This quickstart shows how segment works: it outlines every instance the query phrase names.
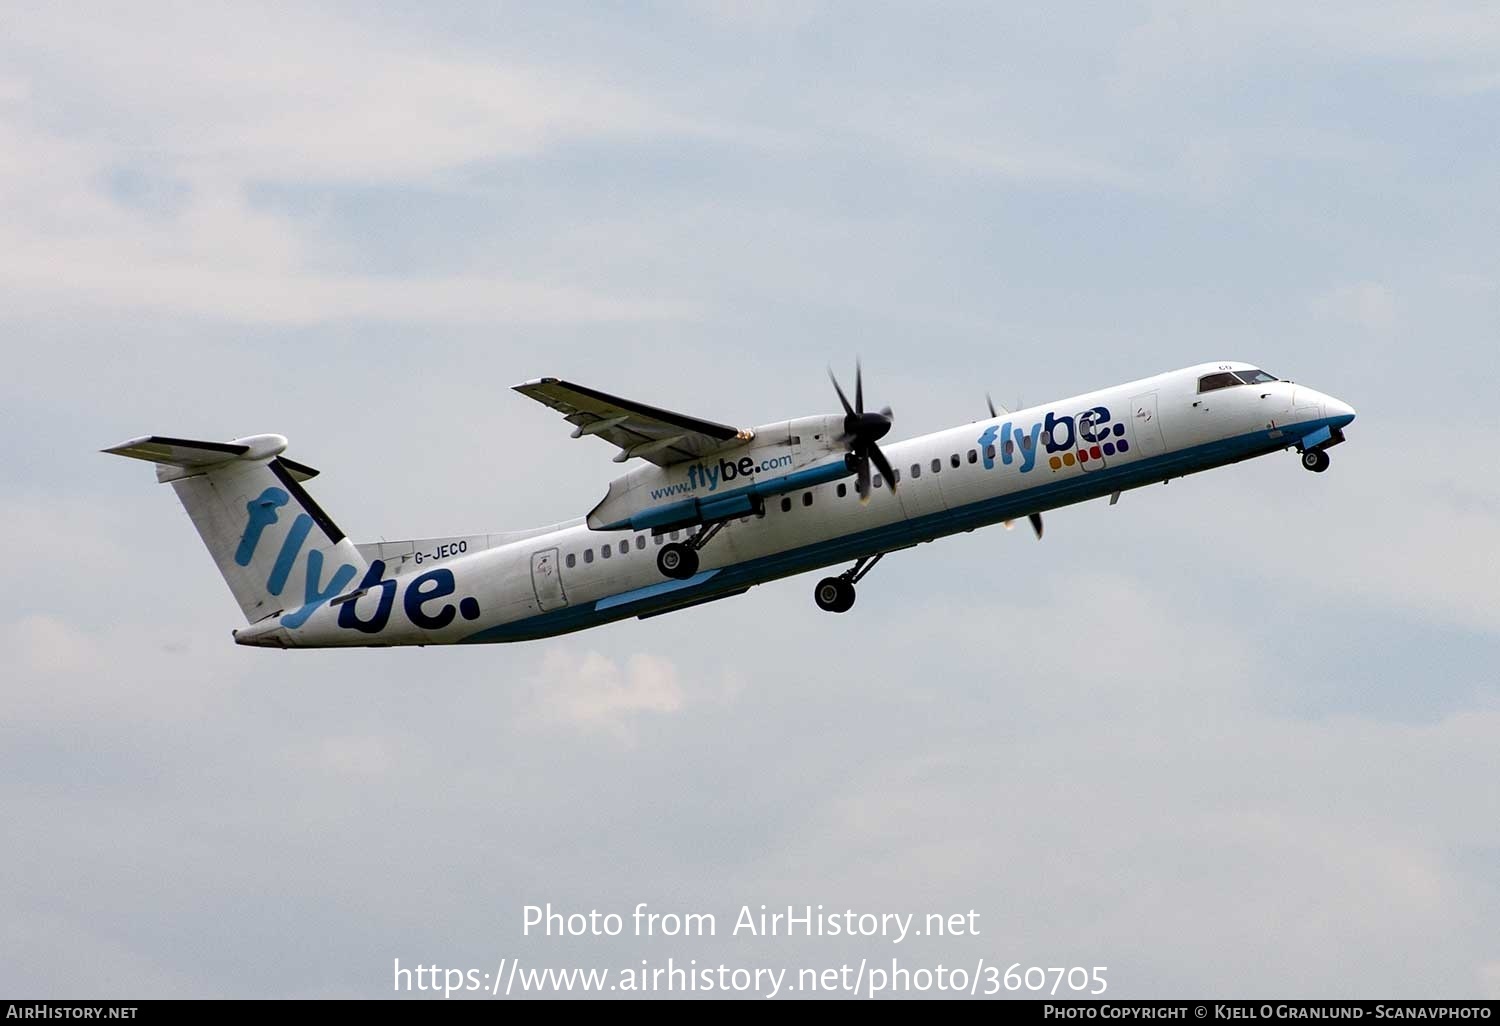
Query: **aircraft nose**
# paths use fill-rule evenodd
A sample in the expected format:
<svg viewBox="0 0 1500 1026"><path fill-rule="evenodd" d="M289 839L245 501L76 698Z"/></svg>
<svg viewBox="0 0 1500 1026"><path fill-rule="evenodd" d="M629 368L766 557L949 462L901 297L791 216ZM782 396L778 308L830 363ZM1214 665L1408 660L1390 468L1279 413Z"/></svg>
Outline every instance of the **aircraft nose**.
<svg viewBox="0 0 1500 1026"><path fill-rule="evenodd" d="M1352 406L1330 395L1325 402L1326 414L1333 422L1335 426L1342 427L1352 422L1356 416L1356 412Z"/></svg>

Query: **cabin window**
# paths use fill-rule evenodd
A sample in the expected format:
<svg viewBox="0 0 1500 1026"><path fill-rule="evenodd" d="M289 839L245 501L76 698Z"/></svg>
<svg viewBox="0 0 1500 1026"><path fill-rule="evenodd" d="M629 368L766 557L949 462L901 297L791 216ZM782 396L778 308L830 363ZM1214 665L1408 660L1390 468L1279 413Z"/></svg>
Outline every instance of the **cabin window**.
<svg viewBox="0 0 1500 1026"><path fill-rule="evenodd" d="M1202 376L1198 382L1198 390L1200 394L1219 389L1238 385L1243 383L1232 373L1223 372Z"/></svg>
<svg viewBox="0 0 1500 1026"><path fill-rule="evenodd" d="M921 465L915 463L911 465L910 472L913 479L919 478L921 473Z"/></svg>
<svg viewBox="0 0 1500 1026"><path fill-rule="evenodd" d="M1042 445L1050 446L1052 442L1052 437L1050 431L1044 431L1040 436L1040 441Z"/></svg>
<svg viewBox="0 0 1500 1026"><path fill-rule="evenodd" d="M672 541L677 541L680 536L680 531L678 530L671 531L669 536Z"/></svg>
<svg viewBox="0 0 1500 1026"><path fill-rule="evenodd" d="M941 472L942 461L935 457L931 462L931 471L935 474Z"/></svg>
<svg viewBox="0 0 1500 1026"><path fill-rule="evenodd" d="M837 496L841 498L846 497L848 489L846 483L839 483L836 490Z"/></svg>
<svg viewBox="0 0 1500 1026"><path fill-rule="evenodd" d="M961 459L958 453L951 454L950 463L952 468L957 469L961 466Z"/></svg>
<svg viewBox="0 0 1500 1026"><path fill-rule="evenodd" d="M576 555L573 553L568 553L565 559L565 563L568 568L573 568L576 564Z"/></svg>
<svg viewBox="0 0 1500 1026"><path fill-rule="evenodd" d="M607 559L611 557L611 544L604 544L601 548L601 557Z"/></svg>
<svg viewBox="0 0 1500 1026"><path fill-rule="evenodd" d="M594 553L592 548L584 549L584 562L587 564L591 564L594 560Z"/></svg>
<svg viewBox="0 0 1500 1026"><path fill-rule="evenodd" d="M654 534L654 539L657 546L663 545L665 541L664 535L660 534Z"/></svg>
<svg viewBox="0 0 1500 1026"><path fill-rule="evenodd" d="M899 484L900 478L900 470L893 468L893 474L892 479L893 483Z"/></svg>
<svg viewBox="0 0 1500 1026"><path fill-rule="evenodd" d="M985 458L993 463L996 455L996 450L994 445L990 445L985 448ZM1006 442L1008 448L1010 443Z"/></svg>
<svg viewBox="0 0 1500 1026"><path fill-rule="evenodd" d="M790 497L784 497L781 500L781 510L785 513L790 512L791 506L791 501Z"/></svg>
<svg viewBox="0 0 1500 1026"><path fill-rule="evenodd" d="M967 462L972 465L977 462L977 452L974 448L967 451Z"/></svg>
<svg viewBox="0 0 1500 1026"><path fill-rule="evenodd" d="M813 495L811 491L803 492L802 499L802 504L806 507L810 507L813 502Z"/></svg>
<svg viewBox="0 0 1500 1026"><path fill-rule="evenodd" d="M622 555L629 551L629 539L622 539L619 544L619 550Z"/></svg>
<svg viewBox="0 0 1500 1026"><path fill-rule="evenodd" d="M1006 456L1010 456L1014 454L1015 444L1012 439L1007 439L1004 444L1004 452Z"/></svg>
<svg viewBox="0 0 1500 1026"><path fill-rule="evenodd" d="M1020 442L1021 448L1025 451L1029 451L1033 445L1033 441L1031 435L1023 435Z"/></svg>
<svg viewBox="0 0 1500 1026"><path fill-rule="evenodd" d="M877 474L873 476L873 488L880 488L882 485L882 479L881 475Z"/></svg>
<svg viewBox="0 0 1500 1026"><path fill-rule="evenodd" d="M644 536L637 536L635 540L635 545L636 549L641 550L645 549L646 545Z"/></svg>

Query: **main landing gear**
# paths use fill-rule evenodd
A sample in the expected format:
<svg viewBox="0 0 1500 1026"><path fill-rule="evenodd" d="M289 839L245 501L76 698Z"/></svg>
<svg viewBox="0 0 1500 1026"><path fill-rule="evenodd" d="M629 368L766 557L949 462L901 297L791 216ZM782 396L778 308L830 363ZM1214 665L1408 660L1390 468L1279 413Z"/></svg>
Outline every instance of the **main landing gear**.
<svg viewBox="0 0 1500 1026"><path fill-rule="evenodd" d="M1325 472L1330 464L1330 457L1325 451L1308 449L1301 454L1301 463L1304 469L1317 473Z"/></svg>
<svg viewBox="0 0 1500 1026"><path fill-rule="evenodd" d="M884 553L879 553L871 557L861 557L854 566L837 577L824 578L816 585L814 593L815 601L820 608L826 611L840 613L848 611L854 605L856 597L855 585L883 558Z"/></svg>
<svg viewBox="0 0 1500 1026"><path fill-rule="evenodd" d="M658 553L657 558L658 569L665 576L672 579L685 580L695 575L698 571L700 563L698 553L724 525L724 520L702 527L697 534L684 543L670 543L663 546Z"/></svg>

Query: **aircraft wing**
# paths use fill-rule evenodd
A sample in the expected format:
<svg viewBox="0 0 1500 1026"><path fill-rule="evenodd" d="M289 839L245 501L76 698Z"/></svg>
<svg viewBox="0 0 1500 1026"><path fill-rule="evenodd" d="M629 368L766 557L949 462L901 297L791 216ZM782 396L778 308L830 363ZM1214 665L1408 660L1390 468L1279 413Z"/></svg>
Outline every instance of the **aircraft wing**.
<svg viewBox="0 0 1500 1026"><path fill-rule="evenodd" d="M753 432L668 411L555 378L542 378L515 386L515 390L563 414L565 419L575 426L573 438L596 435L621 449L613 461L622 463L635 456L662 467L698 458L737 440L750 440Z"/></svg>

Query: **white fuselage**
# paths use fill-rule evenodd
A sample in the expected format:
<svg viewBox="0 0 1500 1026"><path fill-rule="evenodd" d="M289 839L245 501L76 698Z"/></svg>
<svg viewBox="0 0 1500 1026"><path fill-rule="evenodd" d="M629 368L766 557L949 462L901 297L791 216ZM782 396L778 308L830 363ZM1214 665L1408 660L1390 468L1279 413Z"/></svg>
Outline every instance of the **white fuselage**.
<svg viewBox="0 0 1500 1026"><path fill-rule="evenodd" d="M659 546L691 535L690 530L654 537L650 531L593 531L582 520L519 537L459 536L361 549L384 565L353 590L301 615L294 629L273 618L236 632L240 644L291 647L438 644L524 640L565 633L632 616L644 616L739 593L758 583L915 544L942 536L1153 483L1294 446L1320 429L1338 430L1354 419L1353 409L1324 394L1284 380L1198 392L1201 377L1218 369L1245 370L1250 364L1224 363L1187 368L882 446L899 477L895 491L882 480L865 504L858 500L852 476L767 500L763 513L730 520L699 553L699 571L685 581L665 578L655 562Z"/></svg>

